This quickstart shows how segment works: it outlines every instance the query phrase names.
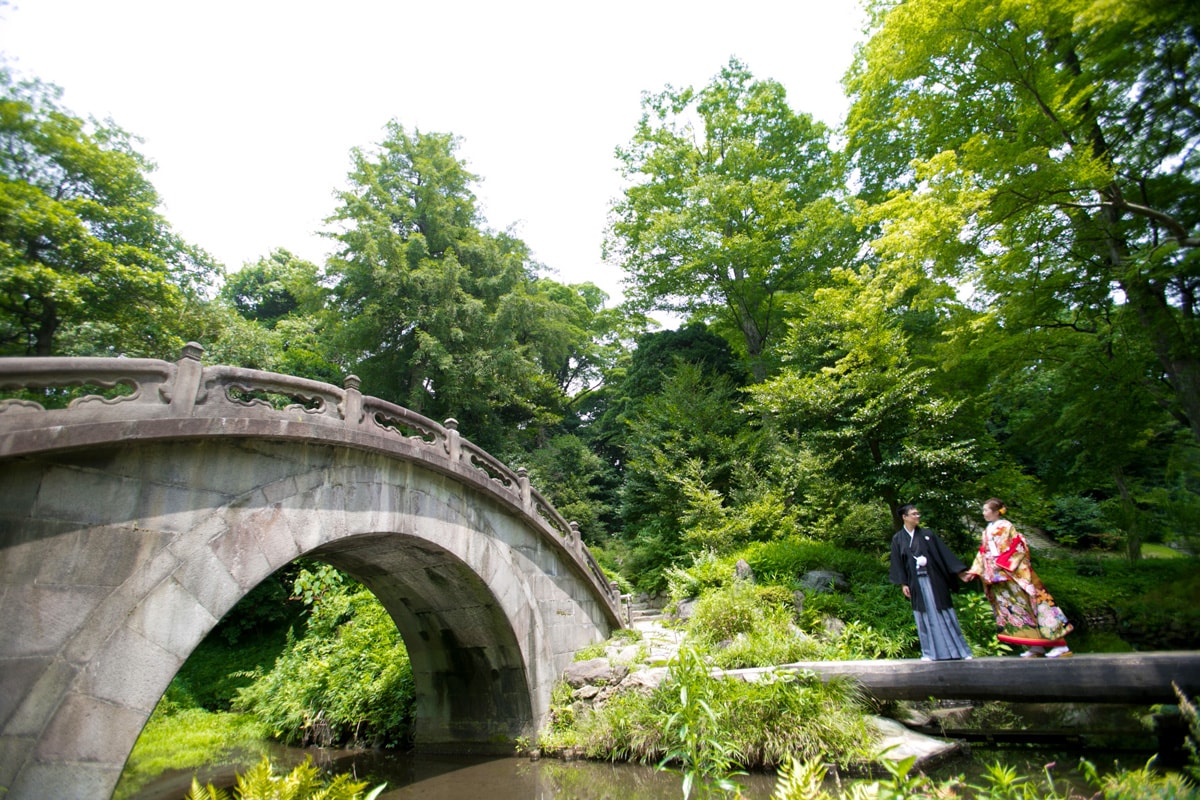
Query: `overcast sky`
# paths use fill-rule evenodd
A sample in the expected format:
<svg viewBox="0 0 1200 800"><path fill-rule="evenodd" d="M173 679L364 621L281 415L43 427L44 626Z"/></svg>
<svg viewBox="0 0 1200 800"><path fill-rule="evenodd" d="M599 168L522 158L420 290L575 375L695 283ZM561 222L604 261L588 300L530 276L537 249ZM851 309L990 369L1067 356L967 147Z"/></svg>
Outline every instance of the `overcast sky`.
<svg viewBox="0 0 1200 800"><path fill-rule="evenodd" d="M598 2L343 0L10 0L0 7L0 50L17 72L62 86L65 106L78 115L108 118L143 140L139 150L158 165L151 177L164 199L166 217L179 233L233 270L280 247L321 264L329 242L315 235L334 208L333 191L346 185L350 149L379 143L391 118L410 129L453 133L462 139L459 155L483 181L475 190L489 228L514 230L561 282L593 281L618 300L622 274L601 261L600 250L609 202L621 192L614 147L629 142L639 116L641 92L704 85L735 55L759 78L775 79L786 87L791 106L833 125L841 122L846 104L840 84L863 24L857 0L817 0L714 2L707 0L609 0Z"/></svg>

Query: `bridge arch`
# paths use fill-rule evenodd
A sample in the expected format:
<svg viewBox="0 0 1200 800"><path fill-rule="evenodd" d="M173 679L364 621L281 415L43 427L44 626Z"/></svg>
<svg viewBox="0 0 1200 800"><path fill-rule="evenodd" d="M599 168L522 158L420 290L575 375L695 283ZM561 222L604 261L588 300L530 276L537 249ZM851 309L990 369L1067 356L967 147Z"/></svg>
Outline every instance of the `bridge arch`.
<svg viewBox="0 0 1200 800"><path fill-rule="evenodd" d="M227 611L270 573L301 556L323 560L351 574L374 592L393 618L410 652L416 686L416 745L427 750L473 751L510 748L514 737L532 734L548 714L551 685L577 649L604 638L619 624L618 599L579 540L578 532L532 489L524 475L510 471L447 427L359 393L352 379L344 389L269 373L201 365L195 346L177 363L129 359L0 359L0 387L80 384L130 386L124 398L78 400L69 408L50 412L23 401L0 404L0 677L0 783L15 797L109 797L140 728L184 660ZM279 410L254 394L285 395L299 402Z"/></svg>

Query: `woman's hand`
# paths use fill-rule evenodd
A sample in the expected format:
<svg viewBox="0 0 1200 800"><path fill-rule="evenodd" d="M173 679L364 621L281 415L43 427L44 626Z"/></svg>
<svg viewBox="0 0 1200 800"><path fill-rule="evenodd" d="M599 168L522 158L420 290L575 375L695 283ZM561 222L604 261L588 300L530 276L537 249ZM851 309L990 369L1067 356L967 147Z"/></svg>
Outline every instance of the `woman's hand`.
<svg viewBox="0 0 1200 800"><path fill-rule="evenodd" d="M961 581L965 583L970 581L978 577L975 573L969 571L965 571L958 574Z"/></svg>

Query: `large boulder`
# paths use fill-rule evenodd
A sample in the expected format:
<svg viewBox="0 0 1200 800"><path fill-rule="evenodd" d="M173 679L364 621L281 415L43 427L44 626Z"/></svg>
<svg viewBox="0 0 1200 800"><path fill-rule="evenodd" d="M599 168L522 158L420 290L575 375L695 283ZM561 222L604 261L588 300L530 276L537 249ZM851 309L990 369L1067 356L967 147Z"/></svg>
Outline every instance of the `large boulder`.
<svg viewBox="0 0 1200 800"><path fill-rule="evenodd" d="M587 685L602 686L619 684L629 672L629 666L624 664L613 664L606 658L596 658L572 663L564 671L563 679L575 690Z"/></svg>
<svg viewBox="0 0 1200 800"><path fill-rule="evenodd" d="M851 589L845 576L838 572L830 570L813 570L804 574L800 580L800 585L803 589L819 593L832 592L844 593Z"/></svg>

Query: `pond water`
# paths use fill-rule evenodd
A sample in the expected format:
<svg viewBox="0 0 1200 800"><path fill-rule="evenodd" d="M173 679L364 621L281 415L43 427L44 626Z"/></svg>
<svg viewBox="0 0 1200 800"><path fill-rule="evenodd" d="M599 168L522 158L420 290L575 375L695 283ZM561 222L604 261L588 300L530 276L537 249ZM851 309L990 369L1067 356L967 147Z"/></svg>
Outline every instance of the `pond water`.
<svg viewBox="0 0 1200 800"><path fill-rule="evenodd" d="M386 781L387 787L380 800L547 800L558 798L577 800L667 800L681 797L681 777L649 766L578 760L444 756L406 752L295 748L270 745L267 752L278 766L292 766L311 756L315 764L331 772L346 772L374 786ZM938 766L930 775L938 780L960 775L975 784L988 765L998 762L1012 766L1042 786L1044 766L1054 763L1053 776L1060 789L1069 783L1082 791L1085 787L1076 765L1085 757L1106 773L1118 766L1131 769L1142 768L1155 753L1156 739L1137 719L1142 709L1107 706L1044 709L1012 706L1027 722L1044 713L1036 732L1063 731L1062 740L1052 743L1043 738L1035 745L1014 741L988 740L984 733L968 737L970 752ZM134 800L181 800L189 791L193 770L167 772L135 794ZM747 800L768 800L777 782L773 772L737 776ZM198 771L200 781L222 787L233 786L234 773L259 760L259 755L248 755L240 765ZM840 793L836 775L827 780L827 789L837 797Z"/></svg>
<svg viewBox="0 0 1200 800"><path fill-rule="evenodd" d="M403 752L347 751L324 749L272 748L270 755L277 765L301 763L307 755L325 770L348 773L375 786L386 781L387 785L379 800L549 800L553 797L577 800L661 800L680 797L681 779L676 775L656 770L653 766L590 761L504 757L441 756ZM137 793L134 800L180 800L187 794L193 774L191 770L166 773ZM749 800L767 800L774 789L775 775L759 774L739 777ZM198 771L199 780L221 787L233 786L235 767Z"/></svg>
<svg viewBox="0 0 1200 800"><path fill-rule="evenodd" d="M305 755L312 755L315 763L334 772L347 772L373 787L386 780L387 786L379 800L550 800L557 797L584 800L675 800L681 796L681 777L649 766L589 761L532 760L514 757L494 758L416 755L409 753L354 752L313 749L309 751L290 750L272 754L277 765L300 763ZM1046 764L1054 764L1053 776L1060 789L1069 784L1083 791L1085 784L1076 767L1081 757L1087 757L1105 772L1115 764L1128 768L1140 768L1152 754L1133 752L1084 752L1080 750L1000 749L975 747L970 754L942 764L930 777L940 780L959 775L976 784L987 765L1000 760L1041 784ZM136 800L181 800L188 793L192 771L166 773L136 795ZM759 773L735 777L747 800L769 800L775 788L776 775ZM233 786L235 767L199 771L200 781L227 788ZM825 787L836 796L840 793L836 778L829 777Z"/></svg>

